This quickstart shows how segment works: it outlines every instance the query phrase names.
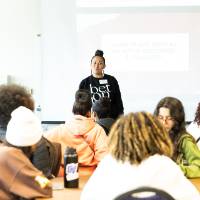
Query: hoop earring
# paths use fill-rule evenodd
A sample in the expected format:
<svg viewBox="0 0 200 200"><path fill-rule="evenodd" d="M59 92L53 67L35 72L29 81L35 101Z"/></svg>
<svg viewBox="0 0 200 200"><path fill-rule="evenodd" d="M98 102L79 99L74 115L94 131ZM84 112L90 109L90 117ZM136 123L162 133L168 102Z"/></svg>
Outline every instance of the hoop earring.
<svg viewBox="0 0 200 200"><path fill-rule="evenodd" d="M102 70L102 74L104 78L104 70Z"/></svg>

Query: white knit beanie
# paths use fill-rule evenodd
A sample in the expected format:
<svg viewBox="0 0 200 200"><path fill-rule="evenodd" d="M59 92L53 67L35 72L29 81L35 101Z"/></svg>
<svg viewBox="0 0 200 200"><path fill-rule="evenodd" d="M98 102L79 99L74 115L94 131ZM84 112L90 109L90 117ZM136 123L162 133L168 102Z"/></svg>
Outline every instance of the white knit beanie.
<svg viewBox="0 0 200 200"><path fill-rule="evenodd" d="M26 146L31 146L35 144L41 139L42 135L42 129L40 121L34 113L30 110L25 107L21 106L20 106L11 113L11 119L8 124L7 127L6 138L7 142L15 146L25 147Z"/></svg>

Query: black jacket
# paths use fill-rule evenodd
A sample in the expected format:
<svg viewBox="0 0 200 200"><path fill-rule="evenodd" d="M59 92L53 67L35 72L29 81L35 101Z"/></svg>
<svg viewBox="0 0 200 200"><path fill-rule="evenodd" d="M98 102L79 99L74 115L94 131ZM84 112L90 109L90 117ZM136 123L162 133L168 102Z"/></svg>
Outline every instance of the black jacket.
<svg viewBox="0 0 200 200"><path fill-rule="evenodd" d="M106 132L107 135L109 135L109 132L111 128L115 121L113 118L103 118L99 119L98 121L96 121L99 125L103 127L105 132Z"/></svg>

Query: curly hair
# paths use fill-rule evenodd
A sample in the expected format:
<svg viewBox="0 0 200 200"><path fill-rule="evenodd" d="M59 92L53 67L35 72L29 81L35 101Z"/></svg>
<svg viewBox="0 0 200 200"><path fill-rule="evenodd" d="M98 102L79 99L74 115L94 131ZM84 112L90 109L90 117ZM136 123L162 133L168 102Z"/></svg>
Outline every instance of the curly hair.
<svg viewBox="0 0 200 200"><path fill-rule="evenodd" d="M34 102L32 98L31 94L25 87L15 84L11 84L7 85L3 84L4 85L0 85L0 126L4 128L6 127L11 117L11 114L13 110L20 106L23 106L28 108L33 111L34 109Z"/></svg>
<svg viewBox="0 0 200 200"><path fill-rule="evenodd" d="M194 122L196 122L199 127L200 125L200 103L198 103L197 109L195 113L195 117Z"/></svg>
<svg viewBox="0 0 200 200"><path fill-rule="evenodd" d="M165 155L171 157L173 153L173 146L168 134L162 125L157 119L157 118L149 113L145 112L139 112L135 113L130 113L127 115L120 117L113 126L110 132L108 144L109 150L112 156L116 159L123 162L127 161L132 164L139 164L145 159L155 154Z"/></svg>

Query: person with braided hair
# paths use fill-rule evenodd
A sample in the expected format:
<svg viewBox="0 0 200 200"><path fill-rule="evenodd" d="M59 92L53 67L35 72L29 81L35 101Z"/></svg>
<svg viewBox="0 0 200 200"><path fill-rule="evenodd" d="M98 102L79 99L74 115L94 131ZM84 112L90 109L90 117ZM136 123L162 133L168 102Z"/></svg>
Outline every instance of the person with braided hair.
<svg viewBox="0 0 200 200"><path fill-rule="evenodd" d="M196 142L199 149L200 149L200 102L199 102L195 113L195 117L194 121L189 124L187 128L187 130L194 138Z"/></svg>
<svg viewBox="0 0 200 200"><path fill-rule="evenodd" d="M166 129L173 143L174 149L173 160L179 165L186 177L191 178L193 178L200 177L200 152L197 146L194 138L186 131L185 120L185 115L184 108L182 103L179 99L172 97L165 97L159 101L154 112L155 116L157 116L158 119L163 125Z"/></svg>
<svg viewBox="0 0 200 200"><path fill-rule="evenodd" d="M111 113L110 111L111 116L110 117L114 119L117 119L119 115L123 114L124 112L123 104L121 96L120 88L119 87L118 82L115 77L107 74L104 74L104 70L106 66L105 61L105 59L103 55L104 54L102 50L97 50L91 60L91 75L86 78L82 80L79 86L79 89L85 89L89 91L90 91L92 102L93 103L98 100L102 97L108 97L111 101Z"/></svg>
<svg viewBox="0 0 200 200"><path fill-rule="evenodd" d="M177 200L200 199L199 193L189 180L184 176L181 170L175 162L170 158L173 154L173 145L166 130L155 116L146 112L138 112L136 113L130 113L124 116L121 116L113 125L110 132L108 142L108 149L109 153L102 159L95 171L86 184L81 195L81 200L110 200L123 193L143 186L157 188L165 191L175 198Z"/></svg>

